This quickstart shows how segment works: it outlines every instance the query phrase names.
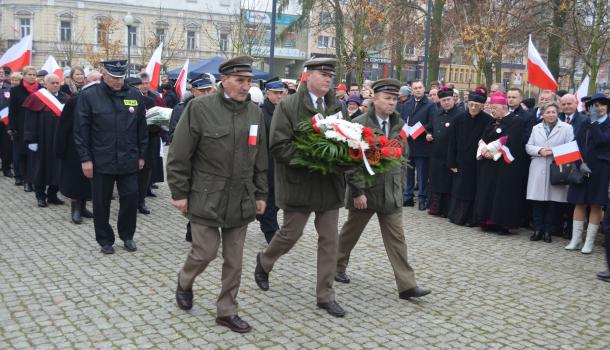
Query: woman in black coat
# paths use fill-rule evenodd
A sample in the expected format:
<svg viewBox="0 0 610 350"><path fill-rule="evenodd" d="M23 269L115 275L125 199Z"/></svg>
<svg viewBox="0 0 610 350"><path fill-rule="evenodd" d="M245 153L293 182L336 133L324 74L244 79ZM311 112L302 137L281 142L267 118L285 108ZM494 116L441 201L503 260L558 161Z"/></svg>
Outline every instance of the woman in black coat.
<svg viewBox="0 0 610 350"><path fill-rule="evenodd" d="M73 128L75 110L78 94L76 94L66 102L64 107L55 132L55 139L54 150L57 157L61 160L61 164L59 184L59 190L64 196L71 199L71 219L76 224L82 223L82 217L88 218L92 218L93 214L86 209L86 201L91 199L91 191L90 180L85 177L82 171L81 162L75 146Z"/></svg>
<svg viewBox="0 0 610 350"><path fill-rule="evenodd" d="M576 138L583 162L578 162L586 165L590 170L590 174L581 185L570 185L567 201L575 205L572 230L572 239L569 245L564 248L570 250L576 250L582 248L581 252L585 254L591 253L602 216L602 207L608 204L608 187L610 179L610 120L608 116L610 107L610 99L601 93L593 95L587 106L590 111L592 105L594 112L591 121L582 126ZM590 207L590 211L585 242L582 246L582 238L587 207ZM580 170L584 170L582 164Z"/></svg>

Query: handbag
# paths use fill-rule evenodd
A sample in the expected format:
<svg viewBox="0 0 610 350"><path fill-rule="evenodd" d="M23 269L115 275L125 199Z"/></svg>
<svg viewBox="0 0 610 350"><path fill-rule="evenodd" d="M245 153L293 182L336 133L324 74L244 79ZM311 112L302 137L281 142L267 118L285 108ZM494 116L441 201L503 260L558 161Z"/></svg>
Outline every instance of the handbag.
<svg viewBox="0 0 610 350"><path fill-rule="evenodd" d="M561 167L557 165L554 160L550 165L550 179L551 185L559 186L566 185L570 184L569 177L571 169L576 168L573 163L569 163L561 166Z"/></svg>

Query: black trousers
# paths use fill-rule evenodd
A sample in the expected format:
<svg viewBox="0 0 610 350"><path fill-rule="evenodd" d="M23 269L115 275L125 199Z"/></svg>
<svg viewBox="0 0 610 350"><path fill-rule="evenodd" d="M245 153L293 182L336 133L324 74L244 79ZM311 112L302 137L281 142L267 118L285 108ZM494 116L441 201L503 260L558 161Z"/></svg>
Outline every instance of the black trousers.
<svg viewBox="0 0 610 350"><path fill-rule="evenodd" d="M152 170L151 166L147 160L144 166L138 173L138 204L141 205L145 204L146 195L149 189L150 183L152 176Z"/></svg>
<svg viewBox="0 0 610 350"><path fill-rule="evenodd" d="M2 161L2 171L6 173L12 168L13 158L13 151L12 142L9 135L7 133L7 129L4 124L0 123L0 157Z"/></svg>
<svg viewBox="0 0 610 350"><path fill-rule="evenodd" d="M610 207L606 207L602 224L603 231L605 235L605 247L606 259L608 267L608 271L610 271Z"/></svg>
<svg viewBox="0 0 610 350"><path fill-rule="evenodd" d="M276 207L274 189L270 187L266 205L267 204L265 212L261 215L257 215L256 217L260 224L260 230L264 233L267 243L270 243L272 239L276 232L280 229L277 218L278 207Z"/></svg>
<svg viewBox="0 0 610 350"><path fill-rule="evenodd" d="M56 198L59 190L58 186L53 185L49 185L48 187L45 185L34 185L35 193L37 199L40 199L45 200L48 198Z"/></svg>
<svg viewBox="0 0 610 350"><path fill-rule="evenodd" d="M114 244L115 239L114 232L109 223L110 207L115 182L117 186L119 197L119 210L117 226L119 236L123 241L133 239L136 227L138 200L138 173L117 175L94 173L92 181L92 198L94 217L94 222L96 241L102 246Z"/></svg>

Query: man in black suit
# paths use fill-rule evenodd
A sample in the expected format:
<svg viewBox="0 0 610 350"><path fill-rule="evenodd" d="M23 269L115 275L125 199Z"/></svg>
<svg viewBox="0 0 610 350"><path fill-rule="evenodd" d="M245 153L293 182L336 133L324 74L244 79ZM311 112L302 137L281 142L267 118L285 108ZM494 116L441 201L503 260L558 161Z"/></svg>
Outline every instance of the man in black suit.
<svg viewBox="0 0 610 350"><path fill-rule="evenodd" d="M518 88L508 88L507 96L509 111L517 116L519 120L523 122L526 127L525 129L524 140L528 140L532 129L535 123L535 120L531 112L524 108L522 104L523 99L523 95L522 91Z"/></svg>
<svg viewBox="0 0 610 350"><path fill-rule="evenodd" d="M415 168L417 171L417 181L419 188L418 192L419 210L426 210L428 173L428 165L431 145L423 134L415 139L408 137L409 149L409 159L412 166L407 169L407 187L403 197L403 206L414 206ZM436 105L425 96L425 89L422 81L414 81L411 86L412 91L412 95L404 107L404 113L403 117L408 126L411 127L420 122L426 130L430 130L431 117L436 112Z"/></svg>
<svg viewBox="0 0 610 350"><path fill-rule="evenodd" d="M559 115L559 119L573 126L575 138L581 129L587 118L579 113L577 110L577 105L578 101L575 95L571 94L566 94L560 98L560 104L563 112Z"/></svg>
<svg viewBox="0 0 610 350"><path fill-rule="evenodd" d="M540 107L544 106L547 103L552 101L556 101L556 97L553 91L549 90L542 90L539 95L538 98L538 102L537 106L533 111L534 116L535 118L534 125L537 124L542 121L542 116L541 112Z"/></svg>

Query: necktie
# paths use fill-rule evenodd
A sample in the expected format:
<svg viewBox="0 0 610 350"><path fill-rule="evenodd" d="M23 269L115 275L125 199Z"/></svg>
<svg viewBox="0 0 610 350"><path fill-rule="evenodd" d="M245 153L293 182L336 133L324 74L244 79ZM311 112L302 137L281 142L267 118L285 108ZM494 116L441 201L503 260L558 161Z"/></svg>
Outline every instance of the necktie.
<svg viewBox="0 0 610 350"><path fill-rule="evenodd" d="M570 116L566 116L566 123L571 124L571 120Z"/></svg>
<svg viewBox="0 0 610 350"><path fill-rule="evenodd" d="M316 101L316 108L319 113L323 113L324 111L324 103L323 98L319 97L318 98Z"/></svg>
<svg viewBox="0 0 610 350"><path fill-rule="evenodd" d="M382 128L385 136L387 136L388 132L387 134L387 121L383 121L382 124Z"/></svg>

